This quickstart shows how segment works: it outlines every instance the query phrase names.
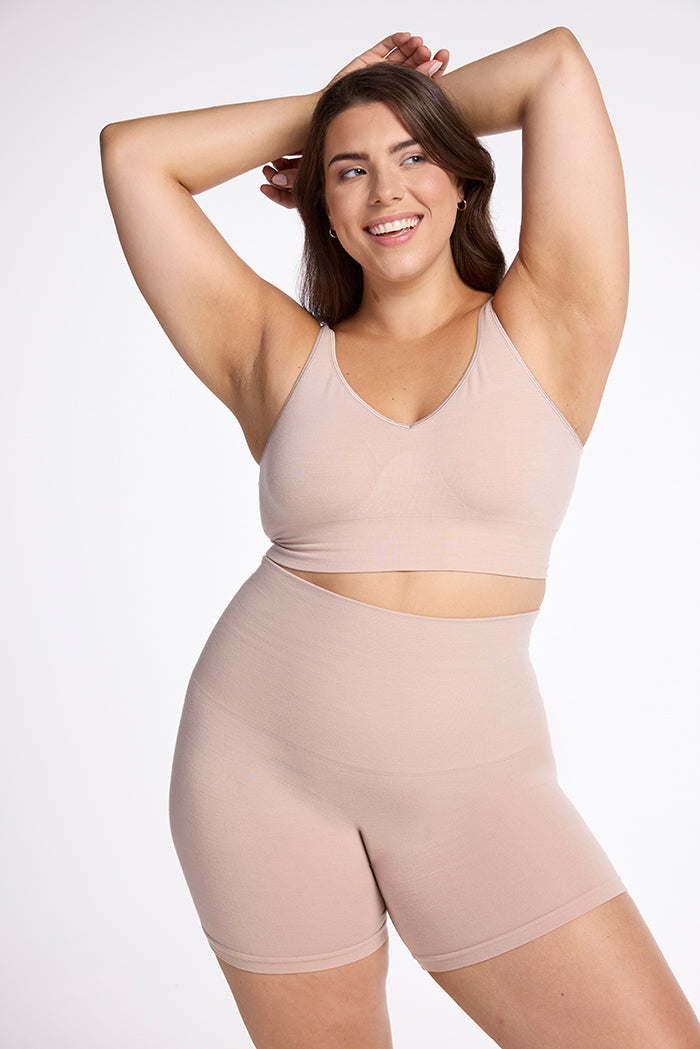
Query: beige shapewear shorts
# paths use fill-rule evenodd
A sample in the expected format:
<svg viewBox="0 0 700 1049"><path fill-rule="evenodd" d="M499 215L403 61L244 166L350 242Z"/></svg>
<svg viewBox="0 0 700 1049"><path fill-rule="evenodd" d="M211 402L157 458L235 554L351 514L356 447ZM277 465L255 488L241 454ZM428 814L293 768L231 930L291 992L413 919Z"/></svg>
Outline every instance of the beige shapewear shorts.
<svg viewBox="0 0 700 1049"><path fill-rule="evenodd" d="M179 729L171 780L171 829L179 859L205 934L217 956L236 967L259 973L307 972L336 967L363 958L379 948L387 937L386 914L422 968L443 972L481 961L528 943L626 890L607 857L558 784L545 713L529 654L529 639L537 612L478 619L428 617L384 609L330 592L291 573L265 556L220 617L192 673Z"/></svg>

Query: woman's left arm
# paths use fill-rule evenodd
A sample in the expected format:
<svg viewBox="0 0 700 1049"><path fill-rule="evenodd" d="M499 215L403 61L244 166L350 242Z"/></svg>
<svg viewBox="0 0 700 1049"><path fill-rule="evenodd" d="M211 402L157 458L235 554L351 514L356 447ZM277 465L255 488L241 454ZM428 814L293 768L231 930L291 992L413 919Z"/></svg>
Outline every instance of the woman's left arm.
<svg viewBox="0 0 700 1049"><path fill-rule="evenodd" d="M499 317L537 375L584 439L590 431L623 328L627 305L629 270L626 204L622 166L615 138L594 71L573 33L559 27L516 46L466 65L439 79L441 86L459 107L477 136L521 128L523 140L522 217L518 253L493 301Z"/></svg>

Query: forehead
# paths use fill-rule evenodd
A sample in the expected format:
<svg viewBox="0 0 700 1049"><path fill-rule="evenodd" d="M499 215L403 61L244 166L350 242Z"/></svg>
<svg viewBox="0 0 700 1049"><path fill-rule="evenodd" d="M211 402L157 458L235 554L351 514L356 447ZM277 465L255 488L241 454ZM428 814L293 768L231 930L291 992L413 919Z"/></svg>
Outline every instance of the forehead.
<svg viewBox="0 0 700 1049"><path fill-rule="evenodd" d="M386 150L402 140L412 140L413 136L393 110L383 102L372 102L353 105L336 116L329 125L326 133L325 150L325 161L339 152L370 152L374 150Z"/></svg>

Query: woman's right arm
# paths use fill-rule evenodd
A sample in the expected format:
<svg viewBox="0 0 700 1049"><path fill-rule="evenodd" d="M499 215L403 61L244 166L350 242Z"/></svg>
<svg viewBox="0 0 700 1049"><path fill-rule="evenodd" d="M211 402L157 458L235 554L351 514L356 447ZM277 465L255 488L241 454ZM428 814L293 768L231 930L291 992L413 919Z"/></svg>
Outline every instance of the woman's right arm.
<svg viewBox="0 0 700 1049"><path fill-rule="evenodd" d="M234 413L266 342L317 330L317 323L291 298L259 277L234 252L192 197L257 166L280 153L300 151L304 145L317 95L302 95L128 120L107 125L99 136L106 192L126 259L138 286L167 335L190 368Z"/></svg>
<svg viewBox="0 0 700 1049"><path fill-rule="evenodd" d="M237 415L244 405L245 395L267 359L277 359L291 340L311 344L319 325L292 297L263 280L239 258L192 198L197 194L268 162L270 158L303 152L318 93L146 117L109 124L103 129L100 139L105 186L122 247L136 283L172 343L195 374ZM383 60L428 71L430 52L420 37L398 32L382 41L347 65L338 75Z"/></svg>

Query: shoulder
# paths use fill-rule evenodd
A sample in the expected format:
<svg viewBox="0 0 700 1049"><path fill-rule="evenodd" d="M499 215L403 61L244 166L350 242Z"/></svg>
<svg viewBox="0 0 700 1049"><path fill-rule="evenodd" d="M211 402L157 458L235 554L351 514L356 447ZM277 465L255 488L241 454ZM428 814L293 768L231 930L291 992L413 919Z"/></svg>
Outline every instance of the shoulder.
<svg viewBox="0 0 700 1049"><path fill-rule="evenodd" d="M562 412L584 442L590 434L624 327L624 307L611 303L608 310L586 312L578 308L576 304L553 300L539 293L516 259L491 300L495 315L509 338L542 387Z"/></svg>
<svg viewBox="0 0 700 1049"><path fill-rule="evenodd" d="M240 377L237 386L238 395L234 413L239 421L253 456L257 460L277 417L302 369L309 358L325 327L301 306L280 290L269 285L265 292L266 306L262 338L259 351L249 365L246 375Z"/></svg>

